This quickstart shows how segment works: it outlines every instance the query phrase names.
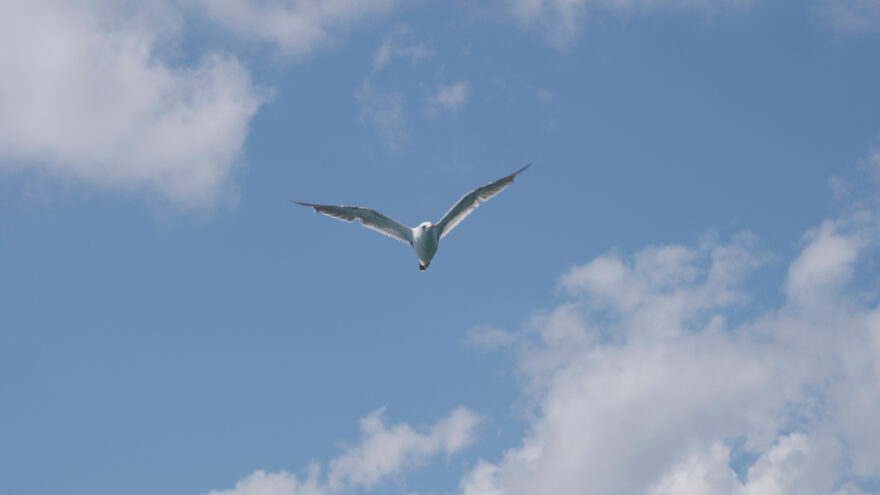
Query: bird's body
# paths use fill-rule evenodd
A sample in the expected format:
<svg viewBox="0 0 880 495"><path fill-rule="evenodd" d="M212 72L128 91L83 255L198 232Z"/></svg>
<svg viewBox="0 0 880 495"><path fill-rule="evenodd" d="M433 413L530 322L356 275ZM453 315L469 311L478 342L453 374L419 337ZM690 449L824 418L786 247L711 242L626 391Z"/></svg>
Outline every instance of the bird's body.
<svg viewBox="0 0 880 495"><path fill-rule="evenodd" d="M413 236L413 246L420 262L420 270L424 271L429 265L439 246L439 237L438 232L434 225L429 222L424 222L412 230Z"/></svg>
<svg viewBox="0 0 880 495"><path fill-rule="evenodd" d="M372 209L354 206L337 206L313 204L294 201L295 203L313 208L320 213L349 222L359 219L364 226L409 244L413 247L419 259L420 270L426 270L438 249L439 241L481 203L494 196L513 182L516 176L532 164L529 164L512 174L471 191L460 199L437 223L423 222L414 228L410 228Z"/></svg>

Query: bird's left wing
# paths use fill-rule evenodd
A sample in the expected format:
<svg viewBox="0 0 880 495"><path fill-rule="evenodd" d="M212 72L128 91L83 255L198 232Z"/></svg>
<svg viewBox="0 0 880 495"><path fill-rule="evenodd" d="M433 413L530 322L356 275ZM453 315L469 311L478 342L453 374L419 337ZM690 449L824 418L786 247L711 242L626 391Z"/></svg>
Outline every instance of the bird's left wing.
<svg viewBox="0 0 880 495"><path fill-rule="evenodd" d="M411 245L413 244L412 230L395 220L372 209L354 206L340 206L322 205L291 201L294 203L313 208L315 211L350 223L359 218L362 224L366 227Z"/></svg>
<svg viewBox="0 0 880 495"><path fill-rule="evenodd" d="M514 181L515 177L531 165L529 164L519 170L505 177L480 187L470 192L461 198L444 216L436 225L439 230L439 239L443 237L447 234L478 206L482 202L486 201L500 192Z"/></svg>

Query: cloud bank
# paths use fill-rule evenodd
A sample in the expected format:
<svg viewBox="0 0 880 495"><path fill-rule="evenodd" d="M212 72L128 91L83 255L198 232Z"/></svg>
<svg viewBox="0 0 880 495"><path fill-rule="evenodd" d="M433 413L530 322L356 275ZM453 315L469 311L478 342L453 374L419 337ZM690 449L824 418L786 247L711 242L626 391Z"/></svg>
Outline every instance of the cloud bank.
<svg viewBox="0 0 880 495"><path fill-rule="evenodd" d="M513 343L530 420L521 443L493 461L481 460L460 480L461 495L618 493L751 495L766 494L857 494L880 488L880 426L875 417L880 408L880 312L875 294L865 294L850 286L877 248L878 222L874 213L862 210L823 223L805 235L803 249L790 265L782 286L785 300L780 307L746 315L750 298L745 286L748 275L767 261L750 234L741 234L725 245L708 239L697 246L649 246L630 257L608 253L561 275L558 286L566 301L534 317L523 331L501 334L478 327L470 342Z"/></svg>

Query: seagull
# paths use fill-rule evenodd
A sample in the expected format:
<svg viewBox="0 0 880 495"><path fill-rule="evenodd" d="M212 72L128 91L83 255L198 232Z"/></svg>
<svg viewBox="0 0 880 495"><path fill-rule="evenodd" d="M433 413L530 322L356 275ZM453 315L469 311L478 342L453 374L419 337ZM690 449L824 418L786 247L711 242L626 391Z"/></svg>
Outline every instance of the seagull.
<svg viewBox="0 0 880 495"><path fill-rule="evenodd" d="M419 260L419 270L426 271L438 248L439 241L453 229L481 203L486 201L500 192L513 182L516 176L532 165L528 164L514 173L475 189L463 196L437 223L423 222L414 228L410 228L395 220L373 209L355 206L343 206L322 205L295 201L290 202L313 208L317 212L351 223L355 220L360 220L363 226L411 245L414 249Z"/></svg>

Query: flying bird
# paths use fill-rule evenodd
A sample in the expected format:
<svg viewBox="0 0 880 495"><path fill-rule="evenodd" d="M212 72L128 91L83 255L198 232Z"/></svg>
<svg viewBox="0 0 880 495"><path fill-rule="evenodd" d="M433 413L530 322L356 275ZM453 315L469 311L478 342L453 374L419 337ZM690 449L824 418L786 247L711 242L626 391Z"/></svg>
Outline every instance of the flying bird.
<svg viewBox="0 0 880 495"><path fill-rule="evenodd" d="M410 228L391 218L373 209L354 206L342 206L323 205L293 201L294 203L313 208L315 211L350 223L359 219L364 226L411 245L414 249L419 260L419 267L422 272L427 269L437 250L440 241L481 203L486 201L500 192L513 182L516 176L532 165L528 164L512 174L473 190L462 197L437 223L423 222L414 228Z"/></svg>

